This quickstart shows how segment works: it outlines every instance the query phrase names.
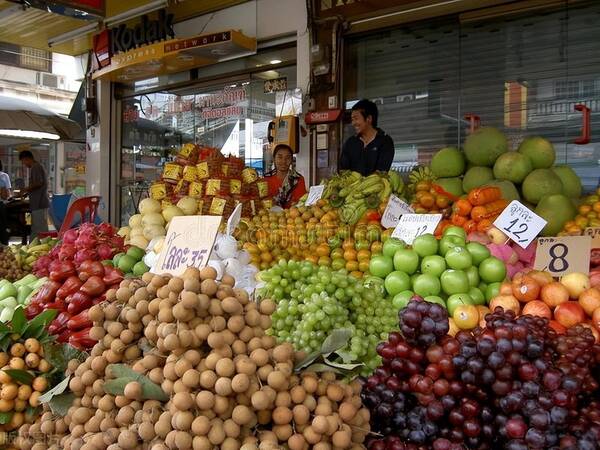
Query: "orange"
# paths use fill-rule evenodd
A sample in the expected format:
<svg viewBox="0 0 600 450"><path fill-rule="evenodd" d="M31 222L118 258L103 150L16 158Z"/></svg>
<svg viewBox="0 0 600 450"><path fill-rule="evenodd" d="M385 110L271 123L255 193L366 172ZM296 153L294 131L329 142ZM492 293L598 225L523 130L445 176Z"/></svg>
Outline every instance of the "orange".
<svg viewBox="0 0 600 450"><path fill-rule="evenodd" d="M260 256L262 261L267 263L272 262L273 258L270 252L262 252Z"/></svg>
<svg viewBox="0 0 600 450"><path fill-rule="evenodd" d="M345 268L350 272L357 271L359 267L359 263L356 261L349 261L347 260Z"/></svg>
<svg viewBox="0 0 600 450"><path fill-rule="evenodd" d="M343 256L346 261L357 261L357 254L356 250L352 249L349 249L344 251L344 255Z"/></svg>
<svg viewBox="0 0 600 450"><path fill-rule="evenodd" d="M588 205L580 205L578 209L579 214L584 215L592 211L592 206Z"/></svg>
<svg viewBox="0 0 600 450"><path fill-rule="evenodd" d="M373 255L382 253L382 249L383 245L381 241L376 241L372 243L370 248L371 252Z"/></svg>
<svg viewBox="0 0 600 450"><path fill-rule="evenodd" d="M419 201L422 206L426 208L432 208L435 204L436 200L434 196L428 192L426 192L420 197Z"/></svg>
<svg viewBox="0 0 600 450"><path fill-rule="evenodd" d="M321 266L327 266L331 265L331 259L327 256L320 256L318 260L317 264Z"/></svg>
<svg viewBox="0 0 600 450"><path fill-rule="evenodd" d="M359 279L363 278L364 274L362 272L358 271L353 271L349 274L358 279Z"/></svg>
<svg viewBox="0 0 600 450"><path fill-rule="evenodd" d="M332 259L336 259L341 258L343 259L344 251L342 248L336 248L331 251L330 256Z"/></svg>
<svg viewBox="0 0 600 450"><path fill-rule="evenodd" d="M364 273L366 273L369 269L369 260L364 261L366 260L361 261L359 260L358 270Z"/></svg>
<svg viewBox="0 0 600 450"><path fill-rule="evenodd" d="M435 203L437 207L442 209L448 207L450 203L450 201L448 197L444 196L439 196L435 198Z"/></svg>
<svg viewBox="0 0 600 450"><path fill-rule="evenodd" d="M331 264L332 269L335 270L339 270L345 268L346 262L343 258L333 258Z"/></svg>
<svg viewBox="0 0 600 450"><path fill-rule="evenodd" d="M319 244L316 250L317 255L321 257L325 256L329 256L330 252L330 249L328 245L326 244Z"/></svg>
<svg viewBox="0 0 600 450"><path fill-rule="evenodd" d="M357 252L357 254L356 258L359 262L367 260L367 263L369 259L370 261L371 256L371 252L368 250L362 249Z"/></svg>
<svg viewBox="0 0 600 450"><path fill-rule="evenodd" d="M600 201L598 202L594 202L593 206L593 210L598 213L600 213Z"/></svg>
<svg viewBox="0 0 600 450"><path fill-rule="evenodd" d="M388 228L390 229L385 229L381 234L381 241L382 243L386 241L392 234L394 230L394 228Z"/></svg>
<svg viewBox="0 0 600 450"><path fill-rule="evenodd" d="M353 238L348 238L344 240L342 244L342 248L345 250L354 250L355 242Z"/></svg>
<svg viewBox="0 0 600 450"><path fill-rule="evenodd" d="M318 262L318 258L317 256L313 254L310 254L306 256L305 259L306 260L315 264L319 263Z"/></svg>

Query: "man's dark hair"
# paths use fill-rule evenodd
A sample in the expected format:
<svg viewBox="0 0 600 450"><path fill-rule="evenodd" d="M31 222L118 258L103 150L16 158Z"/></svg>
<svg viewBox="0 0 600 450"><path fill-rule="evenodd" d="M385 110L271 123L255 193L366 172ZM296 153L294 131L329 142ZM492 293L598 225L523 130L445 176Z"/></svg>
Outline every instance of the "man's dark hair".
<svg viewBox="0 0 600 450"><path fill-rule="evenodd" d="M1 159L0 161L0 171L4 170L3 169L3 165Z"/></svg>
<svg viewBox="0 0 600 450"><path fill-rule="evenodd" d="M24 160L22 159L29 158L34 159L32 152L28 151L29 150L24 150L19 153L19 160Z"/></svg>
<svg viewBox="0 0 600 450"><path fill-rule="evenodd" d="M378 109L375 103L367 99L362 99L352 106L352 111L358 111L361 113L365 120L370 116L372 117L372 126L377 128L378 118Z"/></svg>

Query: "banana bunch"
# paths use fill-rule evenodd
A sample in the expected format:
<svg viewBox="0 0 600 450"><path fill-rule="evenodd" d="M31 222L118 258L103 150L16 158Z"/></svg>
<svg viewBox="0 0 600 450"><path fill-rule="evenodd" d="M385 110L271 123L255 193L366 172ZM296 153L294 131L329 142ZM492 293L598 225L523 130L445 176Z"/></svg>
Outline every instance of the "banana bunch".
<svg viewBox="0 0 600 450"><path fill-rule="evenodd" d="M58 243L58 239L50 238L48 237L40 240L36 238L27 245L12 245L9 247L15 258L19 267L27 271L30 271L34 262L41 256L45 255Z"/></svg>
<svg viewBox="0 0 600 450"><path fill-rule="evenodd" d="M326 187L321 198L328 199L333 195L337 195L339 191L345 187L354 183L361 180L362 177L360 173L352 171L342 171L329 179L326 183Z"/></svg>
<svg viewBox="0 0 600 450"><path fill-rule="evenodd" d="M395 195L400 196L402 195L405 189L405 184L400 173L394 170L390 170L387 174L392 188L392 191Z"/></svg>
<svg viewBox="0 0 600 450"><path fill-rule="evenodd" d="M412 199L417 189L416 188L419 183L424 181L429 182L435 181L437 178L431 170L429 166L418 166L413 169L409 174L408 178L409 182L406 193L408 197Z"/></svg>

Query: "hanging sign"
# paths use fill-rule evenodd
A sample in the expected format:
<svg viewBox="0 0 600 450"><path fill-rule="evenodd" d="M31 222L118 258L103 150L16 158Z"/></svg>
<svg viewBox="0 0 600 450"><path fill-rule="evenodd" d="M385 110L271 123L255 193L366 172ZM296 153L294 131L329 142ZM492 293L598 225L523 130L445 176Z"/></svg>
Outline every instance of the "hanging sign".
<svg viewBox="0 0 600 450"><path fill-rule="evenodd" d="M564 236L560 237L542 237L537 239L537 243L534 269L538 270L547 271L554 276L560 276L572 272L589 273L590 255L592 238L589 236Z"/></svg>
<svg viewBox="0 0 600 450"><path fill-rule="evenodd" d="M534 240L546 225L548 222L536 214L518 201L513 200L502 212L494 222L494 226L506 234L511 240L524 249Z"/></svg>
<svg viewBox="0 0 600 450"><path fill-rule="evenodd" d="M389 198L388 202L383 214L381 221L382 226L386 228L391 228L396 227L400 218L403 214L414 214L414 211L408 204L398 197L392 194Z"/></svg>
<svg viewBox="0 0 600 450"><path fill-rule="evenodd" d="M273 93L287 90L287 77L283 77L275 79L269 80L264 81L263 87L264 93L268 94L269 93Z"/></svg>
<svg viewBox="0 0 600 450"><path fill-rule="evenodd" d="M398 223L391 236L403 240L406 244L411 245L416 237L429 233L429 234L433 234L442 218L442 214L403 214L399 219Z"/></svg>
<svg viewBox="0 0 600 450"><path fill-rule="evenodd" d="M310 187L307 199L305 203L305 206L310 206L316 203L317 203L317 201L321 199L325 186L323 185L319 185L317 186L312 186Z"/></svg>
<svg viewBox="0 0 600 450"><path fill-rule="evenodd" d="M156 274L163 274L168 273L174 276L180 276L189 267L203 268L207 263L215 241L222 218L221 216L179 216L172 219L166 239L158 259L151 271Z"/></svg>

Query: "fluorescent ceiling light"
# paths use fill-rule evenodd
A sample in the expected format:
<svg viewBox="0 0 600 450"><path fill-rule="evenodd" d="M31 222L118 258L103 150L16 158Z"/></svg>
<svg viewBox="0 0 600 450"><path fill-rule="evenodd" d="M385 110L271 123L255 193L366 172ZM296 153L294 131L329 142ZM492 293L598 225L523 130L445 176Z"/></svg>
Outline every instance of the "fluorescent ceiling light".
<svg viewBox="0 0 600 450"><path fill-rule="evenodd" d="M282 61L278 59L273 59L275 60L271 60L270 63L271 64L280 64Z"/></svg>
<svg viewBox="0 0 600 450"><path fill-rule="evenodd" d="M56 140L61 139L59 135L52 133L42 132L27 130L4 129L0 129L0 135L5 136L24 138L33 139L43 139Z"/></svg>
<svg viewBox="0 0 600 450"><path fill-rule="evenodd" d="M124 12L111 17L105 19L104 22L107 27L111 27L129 20L152 12L163 8L168 6L168 0L156 0L136 8L132 8Z"/></svg>
<svg viewBox="0 0 600 450"><path fill-rule="evenodd" d="M71 40L86 36L89 33L98 29L98 23L93 23L88 25L87 25L68 32L62 34L48 39L48 46L50 47L64 43Z"/></svg>

